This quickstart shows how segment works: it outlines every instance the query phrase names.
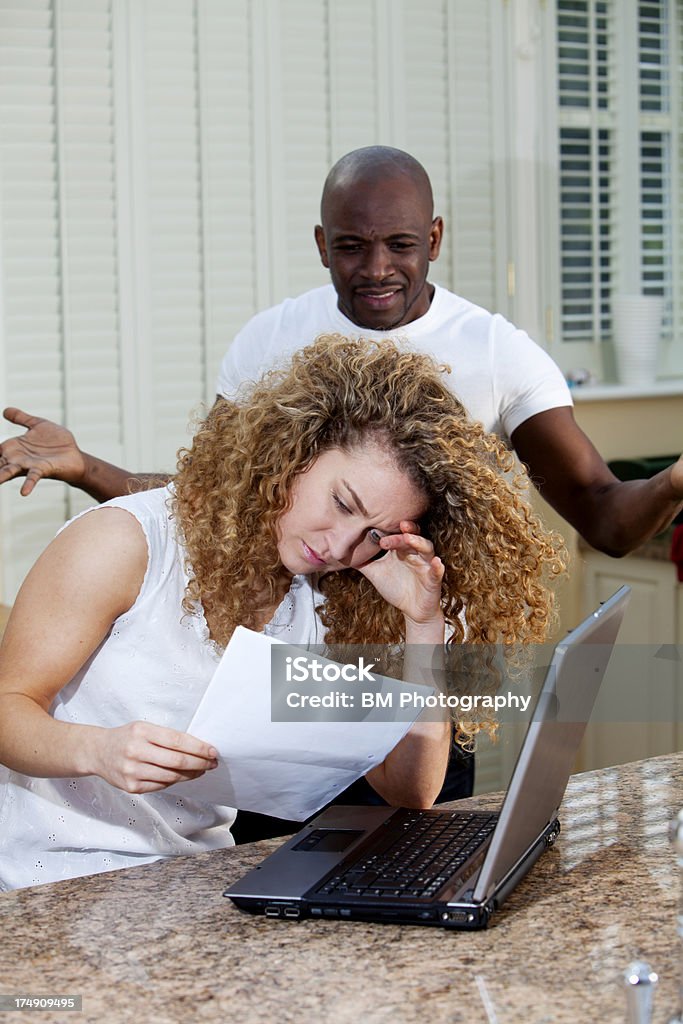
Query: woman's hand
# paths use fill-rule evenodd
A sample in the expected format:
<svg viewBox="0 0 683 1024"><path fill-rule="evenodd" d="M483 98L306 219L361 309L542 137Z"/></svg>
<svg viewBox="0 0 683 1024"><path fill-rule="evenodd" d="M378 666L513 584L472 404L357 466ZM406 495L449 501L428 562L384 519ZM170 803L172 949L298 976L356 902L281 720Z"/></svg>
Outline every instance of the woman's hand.
<svg viewBox="0 0 683 1024"><path fill-rule="evenodd" d="M129 793L147 793L163 789L178 782L194 779L217 766L217 752L214 747L186 733L140 721L136 721L117 728L99 728L93 731L91 757L93 772L112 785Z"/></svg>
<svg viewBox="0 0 683 1024"><path fill-rule="evenodd" d="M403 520L400 524L401 533L389 535L380 539L379 546L387 554L364 565L359 570L373 585L385 600L402 612L406 620L406 641L411 642L443 642L444 622L441 607L441 585L445 569L440 559L436 556L431 541L419 535L417 523Z"/></svg>
<svg viewBox="0 0 683 1024"><path fill-rule="evenodd" d="M428 539L420 536L418 524L403 520L400 524L401 533L383 537L379 544L386 554L358 569L368 578L385 600L404 613L406 625L406 659L404 663L404 678L429 683L435 660L430 653L423 665L421 644L443 645L445 630L441 602L444 566ZM440 721L416 722L382 763L365 776L376 791L390 804L417 807L430 807L442 786L450 747L450 726L445 717Z"/></svg>

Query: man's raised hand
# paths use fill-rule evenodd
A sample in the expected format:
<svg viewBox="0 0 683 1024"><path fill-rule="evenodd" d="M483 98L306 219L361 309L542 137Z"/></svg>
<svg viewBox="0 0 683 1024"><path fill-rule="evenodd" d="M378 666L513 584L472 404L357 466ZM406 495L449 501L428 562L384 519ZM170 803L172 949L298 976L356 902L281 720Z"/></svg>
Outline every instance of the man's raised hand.
<svg viewBox="0 0 683 1024"><path fill-rule="evenodd" d="M7 407L2 414L10 422L26 428L26 433L0 443L0 484L19 476L26 476L20 492L24 496L29 495L41 479L48 478L60 480L77 485L83 477L85 470L85 461L72 433L66 428L49 420L32 415L15 407Z"/></svg>

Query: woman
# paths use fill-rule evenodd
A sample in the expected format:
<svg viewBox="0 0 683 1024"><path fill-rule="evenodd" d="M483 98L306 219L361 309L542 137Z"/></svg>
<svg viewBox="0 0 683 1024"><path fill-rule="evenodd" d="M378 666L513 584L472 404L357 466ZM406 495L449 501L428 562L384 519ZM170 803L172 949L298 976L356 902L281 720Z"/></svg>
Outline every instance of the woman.
<svg viewBox="0 0 683 1024"><path fill-rule="evenodd" d="M233 404L220 399L180 458L173 486L121 498L76 517L53 541L29 574L17 598L4 639L0 662L0 762L7 766L0 778L0 886L7 889L231 845L232 808L202 803L199 781L196 801L178 797L168 786L197 778L216 766L216 750L184 731L237 624L294 642L443 644L463 641L465 612L468 641L505 643L543 641L553 612L548 580L563 568L558 546L503 474L511 459L497 440L469 421L431 360L386 342L360 342L327 336L295 356L288 369L270 374ZM388 803L429 807L438 792L448 756L450 727L444 722L418 722L366 779ZM469 740L477 726L459 723L459 738Z"/></svg>

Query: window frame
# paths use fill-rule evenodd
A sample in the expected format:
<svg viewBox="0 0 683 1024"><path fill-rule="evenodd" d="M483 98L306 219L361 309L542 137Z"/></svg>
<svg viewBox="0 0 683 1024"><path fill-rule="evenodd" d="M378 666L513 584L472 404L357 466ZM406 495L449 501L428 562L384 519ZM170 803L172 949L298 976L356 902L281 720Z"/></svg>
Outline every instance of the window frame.
<svg viewBox="0 0 683 1024"><path fill-rule="evenodd" d="M569 114L560 118L557 57L558 3L554 0L536 12L538 47L538 92L534 98L527 89L523 108L517 99L517 107L537 118L539 179L537 192L538 218L542 226L540 271L537 277L538 294L536 300L537 340L545 345L564 372L587 368L598 380L610 382L616 378L609 311L603 313L603 332L589 340L567 340L562 338L562 235L560 193L561 159L559 141L560 125L592 125L594 133L606 125L612 134L612 161L608 185L615 198L611 216L613 233L608 304L614 294L640 292L642 271L641 216L632 217L633 208L641 209L641 131L667 129L667 114L640 112L639 74L629 73L629 67L638 66L638 16L640 0L607 0L609 19L611 97L618 97L617 109L597 116ZM669 0L669 29L671 41L671 112L668 118L668 131L671 142L670 181L670 264L668 272L673 294L671 318L665 323L660 358L660 380L683 377L683 362L680 253L683 209L679 161L682 149L679 130L683 97L680 43L683 26L683 0ZM519 78L522 58L517 51L515 75ZM530 277L525 267L518 268L517 279ZM587 0L589 8L594 8L596 0ZM599 266L594 265L593 276L600 273Z"/></svg>

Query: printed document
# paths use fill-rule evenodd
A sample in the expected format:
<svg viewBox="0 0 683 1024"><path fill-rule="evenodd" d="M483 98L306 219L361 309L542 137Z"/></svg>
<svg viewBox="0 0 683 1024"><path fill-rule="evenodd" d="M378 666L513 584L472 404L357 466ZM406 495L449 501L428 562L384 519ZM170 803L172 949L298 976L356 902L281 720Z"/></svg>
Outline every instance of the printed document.
<svg viewBox="0 0 683 1024"><path fill-rule="evenodd" d="M304 820L322 808L357 779L383 761L421 713L416 706L401 713L400 720L391 720L391 711L368 712L361 721L340 720L342 716L321 710L317 720L273 721L271 705L271 647L279 641L239 626L235 631L213 677L186 731L216 747L219 753L219 766L193 781L176 784L171 790L189 798L290 819ZM391 693L396 707L399 694L406 691L427 695L433 693L433 688L379 676L374 677L384 698L382 708L391 707Z"/></svg>

